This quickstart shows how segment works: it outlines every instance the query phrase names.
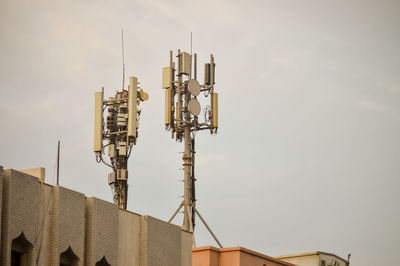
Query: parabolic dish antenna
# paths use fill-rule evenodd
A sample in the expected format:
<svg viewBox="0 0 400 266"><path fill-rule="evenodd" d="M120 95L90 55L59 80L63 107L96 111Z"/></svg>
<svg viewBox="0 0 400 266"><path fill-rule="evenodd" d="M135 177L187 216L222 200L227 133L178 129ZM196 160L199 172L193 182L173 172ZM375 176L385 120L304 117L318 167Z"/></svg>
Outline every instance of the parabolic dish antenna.
<svg viewBox="0 0 400 266"><path fill-rule="evenodd" d="M200 94L201 88L199 82L195 79L190 79L188 85L188 91L194 96L198 96Z"/></svg>
<svg viewBox="0 0 400 266"><path fill-rule="evenodd" d="M194 98L190 100L188 104L188 108L189 112L195 116L198 116L199 115L201 111L201 107L199 101L196 99Z"/></svg>

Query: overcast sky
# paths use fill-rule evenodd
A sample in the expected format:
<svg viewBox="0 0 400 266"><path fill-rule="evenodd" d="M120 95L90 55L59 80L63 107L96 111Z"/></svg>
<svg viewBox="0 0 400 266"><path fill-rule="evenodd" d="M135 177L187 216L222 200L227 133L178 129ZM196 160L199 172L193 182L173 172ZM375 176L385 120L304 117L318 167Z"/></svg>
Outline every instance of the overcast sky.
<svg viewBox="0 0 400 266"><path fill-rule="evenodd" d="M105 96L110 98L121 85L121 27L125 33L125 57L127 76L137 76L143 88L149 92L151 98L142 105L138 142L129 161L129 210L167 220L180 203L183 192L181 158L184 144L175 142L164 129L164 95L161 87L162 67L169 65L169 51L180 49L190 52L190 32L193 32L193 51L197 52L201 78L203 64L208 62L210 53L214 53L216 64L216 87L220 102L219 130L216 137L202 131L196 136L197 159L196 163L198 207L224 246L243 246L271 256L317 250L334 253L345 258L351 252L352 265L397 265L400 243L400 1L227 1L20 1L2 0L0 6L0 164L6 168L23 169L42 166L46 168L46 182L54 185L57 141L61 140L60 184L64 186L111 202L112 196L107 181L108 167L96 163L93 151L93 126L94 92L105 86ZM198 245L216 245L199 222L195 236ZM180 224L183 218L180 214L173 222Z"/></svg>

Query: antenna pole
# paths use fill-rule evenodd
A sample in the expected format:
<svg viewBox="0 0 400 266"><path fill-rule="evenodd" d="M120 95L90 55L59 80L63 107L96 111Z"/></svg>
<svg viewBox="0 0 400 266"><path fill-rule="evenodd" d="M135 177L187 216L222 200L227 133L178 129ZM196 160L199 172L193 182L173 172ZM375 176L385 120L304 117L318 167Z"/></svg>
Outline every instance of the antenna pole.
<svg viewBox="0 0 400 266"><path fill-rule="evenodd" d="M191 176L191 200L192 206L191 215L191 219L193 230L194 232L195 224L195 211L196 203L195 184L196 179L195 176L195 134L193 134L193 136L191 139L191 153L192 157Z"/></svg>
<svg viewBox="0 0 400 266"><path fill-rule="evenodd" d="M194 79L197 79L197 55L195 52L194 57Z"/></svg>
<svg viewBox="0 0 400 266"><path fill-rule="evenodd" d="M58 187L59 183L59 168L60 152L60 141L58 141L58 145L57 156L57 183L56 183Z"/></svg>
<svg viewBox="0 0 400 266"><path fill-rule="evenodd" d="M122 30L122 56L123 70L122 85L122 91L124 90L125 76L125 70L124 55L124 38L123 27Z"/></svg>
<svg viewBox="0 0 400 266"><path fill-rule="evenodd" d="M185 115L184 140L184 144L185 148L183 158L182 156L183 161L184 171L184 217L183 228L188 231L192 231L190 229L191 220L189 208L191 208L191 194L192 190L191 181L191 169L192 161L191 150L190 129L190 125L188 125L190 122L190 114L187 110ZM185 107L187 107L188 100L187 99L187 95L186 95Z"/></svg>
<svg viewBox="0 0 400 266"><path fill-rule="evenodd" d="M216 241L220 248L223 248L222 244L220 242L215 235L211 229L201 215L197 209L197 208L194 207L195 212L196 212L199 217L210 233L213 237L215 241Z"/></svg>
<svg viewBox="0 0 400 266"><path fill-rule="evenodd" d="M196 213L220 247L223 247L217 238L196 208L195 173L195 135L197 131L204 130L210 130L212 135L217 133L218 123L218 94L214 92L215 69L214 58L211 54L210 63L205 64L205 81L202 86L197 80L197 54L192 55L192 34L191 32L190 54L189 54L178 49L177 62L177 68L172 59L172 51L170 51L170 63L168 67L163 68L163 89L166 89L165 93L166 99L166 120L165 124L167 129L172 131L172 137L178 141L184 143L184 152L182 157L184 174L184 191L183 200L168 222L169 223L173 220L178 212L183 208L184 219L183 220L182 229L190 232L194 232L195 226L195 218ZM203 92L205 97L209 96L212 108L211 110L206 109L209 118L204 121L199 123L199 115L201 112L201 107L197 97ZM195 76L192 80L192 72ZM195 247L195 242L193 238L193 244Z"/></svg>

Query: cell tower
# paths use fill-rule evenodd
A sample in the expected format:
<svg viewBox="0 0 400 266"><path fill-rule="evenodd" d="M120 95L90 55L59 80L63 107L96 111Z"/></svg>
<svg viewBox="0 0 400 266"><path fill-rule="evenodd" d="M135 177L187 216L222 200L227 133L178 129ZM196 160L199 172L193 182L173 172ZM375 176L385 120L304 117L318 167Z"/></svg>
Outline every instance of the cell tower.
<svg viewBox="0 0 400 266"><path fill-rule="evenodd" d="M138 87L138 81L136 77L129 77L129 83L128 90L125 90L123 85L121 91L117 91L114 97L109 97L108 100L104 100L104 88L99 92L95 92L95 115L94 138L94 151L96 154L96 160L98 163L102 162L114 170L108 175L108 182L112 189L113 193L113 201L121 209L127 209L128 189L128 172L127 168L130 155L138 137L139 120L141 111L138 107L141 102L148 99L148 94ZM103 157L106 147L108 147L108 155L110 158L110 162L105 162ZM105 124L103 114L106 108L108 112ZM107 144L103 146L103 140L108 140Z"/></svg>
<svg viewBox="0 0 400 266"><path fill-rule="evenodd" d="M183 201L168 222L171 222L179 211L183 208L184 216L182 228L190 232L194 232L195 222L195 215L197 214L221 248L222 246L199 212L196 207L195 182L195 135L197 131L205 130L209 130L211 134L216 134L218 127L218 94L214 92L215 76L215 65L213 55L210 55L210 62L205 64L204 73L204 84L201 85L197 79L197 54L194 55L178 50L176 66L173 57L173 52L170 50L170 65L163 68L163 75L162 86L165 91L165 125L167 130L171 131L171 137L180 142L184 141L184 152L183 156L184 176L184 197ZM201 107L197 98L202 94L210 99L210 105L203 108L204 114L204 121L199 121L199 116L201 112ZM193 79L192 76L192 58L194 59L193 70Z"/></svg>

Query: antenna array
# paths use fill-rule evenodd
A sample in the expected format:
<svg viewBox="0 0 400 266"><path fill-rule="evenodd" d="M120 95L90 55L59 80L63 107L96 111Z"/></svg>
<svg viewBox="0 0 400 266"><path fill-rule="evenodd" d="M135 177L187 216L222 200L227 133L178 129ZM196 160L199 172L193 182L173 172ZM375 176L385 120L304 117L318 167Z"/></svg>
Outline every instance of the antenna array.
<svg viewBox="0 0 400 266"><path fill-rule="evenodd" d="M102 162L114 170L108 175L108 182L112 189L113 193L113 202L122 209L127 209L128 189L128 169L127 171L128 161L133 147L136 143L138 135L139 120L141 111L138 107L141 102L148 99L148 94L138 87L138 81L136 77L129 77L129 83L128 90L122 89L121 91L117 91L114 97L109 97L108 100L104 100L104 88L99 92L95 92L95 117L94 140L94 151L96 154L96 162ZM110 158L110 163L105 162L103 157L106 146L108 149L108 155ZM106 119L106 123L104 123L103 114L106 108L108 112ZM107 145L103 145L104 140L108 141Z"/></svg>
<svg viewBox="0 0 400 266"><path fill-rule="evenodd" d="M218 94L214 91L215 77L215 67L214 56L210 54L210 62L204 65L204 83L201 85L197 79L197 54L192 55L178 50L177 61L173 61L173 52L170 50L170 65L163 68L163 73L162 86L165 91L165 122L166 130L171 131L171 137L180 142L184 141L184 152L183 156L184 176L184 199L169 221L170 223L181 208L183 208L184 216L182 228L194 233L195 221L196 212L218 244L222 246L215 236L198 211L196 207L195 184L195 135L196 131L209 130L211 134L216 134L218 129ZM201 112L201 106L197 98L202 94L210 99L211 108L202 108L205 112L204 122L199 120L199 115ZM192 65L192 59L194 59L194 63Z"/></svg>

